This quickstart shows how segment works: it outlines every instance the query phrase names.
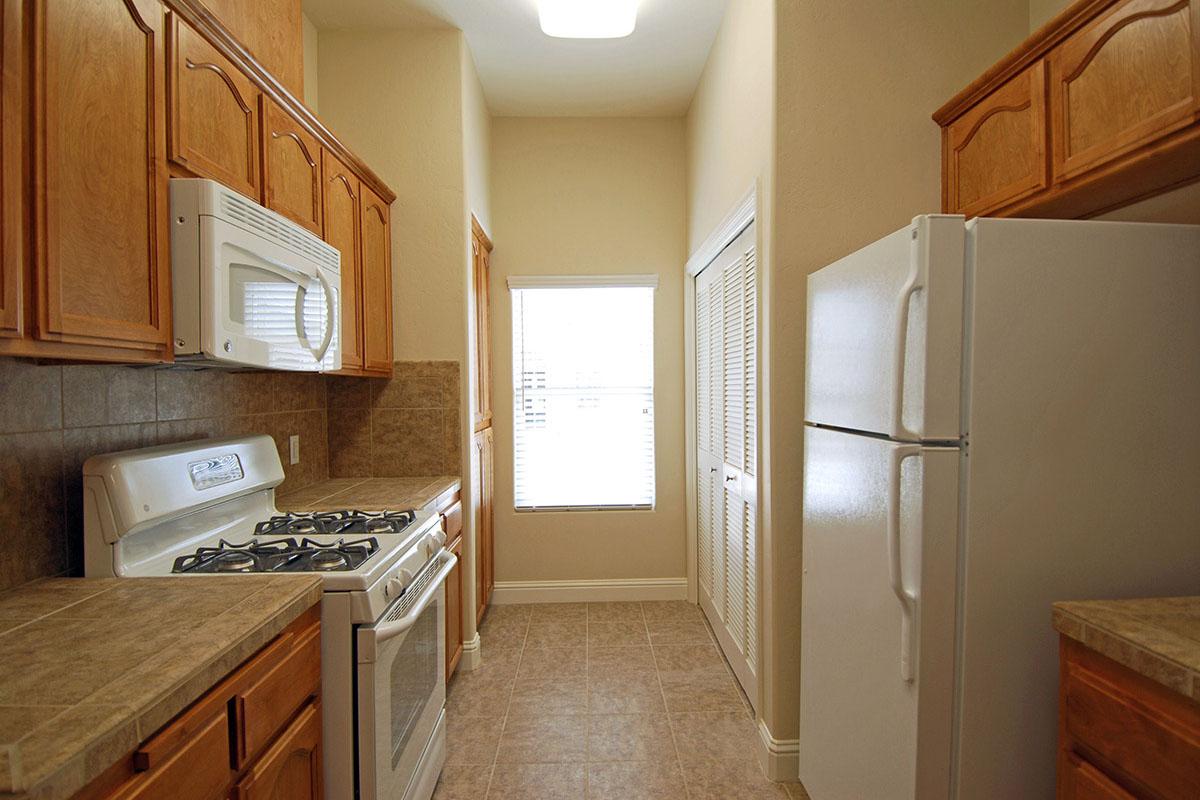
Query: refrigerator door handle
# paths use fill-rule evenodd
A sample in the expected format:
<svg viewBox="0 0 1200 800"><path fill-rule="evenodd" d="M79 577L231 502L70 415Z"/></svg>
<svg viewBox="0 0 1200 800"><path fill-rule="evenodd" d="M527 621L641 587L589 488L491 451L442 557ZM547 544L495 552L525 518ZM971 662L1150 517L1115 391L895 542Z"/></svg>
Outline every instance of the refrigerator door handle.
<svg viewBox="0 0 1200 800"><path fill-rule="evenodd" d="M901 468L905 459L922 456L922 448L916 444L893 447L891 454L887 516L887 539L889 568L891 587L899 602L902 610L900 655L900 672L903 682L912 682L915 677L912 661L912 642L917 594L904 587L900 538L901 516Z"/></svg>
<svg viewBox="0 0 1200 800"><path fill-rule="evenodd" d="M916 291L923 287L920 277L920 267L914 241L914 249L911 262L911 271L899 293L896 311L897 328L894 340L893 362L892 411L892 438L899 440L917 440L922 438L919 433L909 430L905 425L903 419L903 400L905 380L905 364L907 353L907 333L911 300Z"/></svg>

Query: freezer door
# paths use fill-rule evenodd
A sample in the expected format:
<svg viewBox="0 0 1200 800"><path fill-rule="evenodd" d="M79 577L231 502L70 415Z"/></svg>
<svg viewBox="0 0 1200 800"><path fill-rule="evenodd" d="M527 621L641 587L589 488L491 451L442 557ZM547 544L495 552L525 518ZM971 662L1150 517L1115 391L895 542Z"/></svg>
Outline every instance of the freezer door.
<svg viewBox="0 0 1200 800"><path fill-rule="evenodd" d="M962 350L965 229L962 216L921 216L909 226L811 275L808 279L806 420L819 424L886 435L900 441L944 441L960 438L960 385Z"/></svg>
<svg viewBox="0 0 1200 800"><path fill-rule="evenodd" d="M805 436L800 749L800 779L814 800L936 800L949 797L955 633L959 449L933 448L807 426Z"/></svg>

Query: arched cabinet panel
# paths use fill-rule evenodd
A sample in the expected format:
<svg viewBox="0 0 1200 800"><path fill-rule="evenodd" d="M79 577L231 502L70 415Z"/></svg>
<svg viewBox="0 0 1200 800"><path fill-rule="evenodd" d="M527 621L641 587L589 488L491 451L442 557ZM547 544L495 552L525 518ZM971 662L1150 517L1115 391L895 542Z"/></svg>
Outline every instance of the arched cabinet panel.
<svg viewBox="0 0 1200 800"><path fill-rule="evenodd" d="M213 179L255 199L260 196L258 90L247 77L190 27L176 17L170 23L169 70L169 89L171 112L169 147L172 161L194 175Z"/></svg>

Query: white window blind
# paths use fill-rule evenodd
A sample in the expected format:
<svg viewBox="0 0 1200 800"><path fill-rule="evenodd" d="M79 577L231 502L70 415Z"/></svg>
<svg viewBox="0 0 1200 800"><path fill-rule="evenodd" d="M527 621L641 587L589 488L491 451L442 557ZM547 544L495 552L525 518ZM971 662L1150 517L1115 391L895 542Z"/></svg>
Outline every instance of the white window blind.
<svg viewBox="0 0 1200 800"><path fill-rule="evenodd" d="M624 285L611 277L589 282L559 279L510 278L513 305L515 506L522 510L557 509L650 508L655 501L653 369L653 283L631 275Z"/></svg>

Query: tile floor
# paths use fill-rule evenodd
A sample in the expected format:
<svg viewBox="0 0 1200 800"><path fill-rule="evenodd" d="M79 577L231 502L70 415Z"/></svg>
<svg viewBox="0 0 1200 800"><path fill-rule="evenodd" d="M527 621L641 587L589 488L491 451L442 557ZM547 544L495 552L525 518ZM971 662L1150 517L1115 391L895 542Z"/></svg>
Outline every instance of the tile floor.
<svg viewBox="0 0 1200 800"><path fill-rule="evenodd" d="M448 760L434 800L794 800L805 797L799 784L775 784L762 776L755 760L756 728L748 705L725 662L698 607L684 602L556 604L492 607L480 630L484 663L475 673L459 673L450 684L447 703Z"/></svg>

